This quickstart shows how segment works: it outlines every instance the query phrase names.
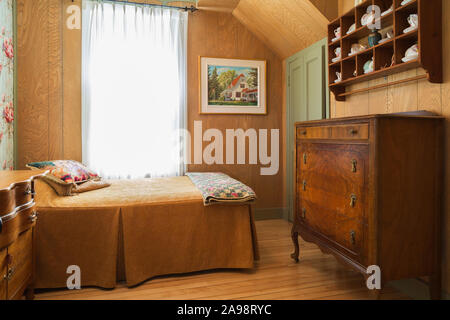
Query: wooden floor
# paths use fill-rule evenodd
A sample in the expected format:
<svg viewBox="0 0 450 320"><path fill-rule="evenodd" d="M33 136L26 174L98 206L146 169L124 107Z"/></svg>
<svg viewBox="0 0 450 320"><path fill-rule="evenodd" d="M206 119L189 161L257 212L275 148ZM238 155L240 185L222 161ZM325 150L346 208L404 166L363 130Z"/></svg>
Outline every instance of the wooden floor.
<svg viewBox="0 0 450 320"><path fill-rule="evenodd" d="M93 288L88 288L76 291L62 290L41 291L36 295L36 299L162 299L172 300L185 299L241 299L245 300L252 299L258 300L271 299L328 299L332 300L351 299L371 299L372 295L368 291L361 275L342 266L331 256L323 254L315 245L301 241L300 263L296 264L289 258L293 248L290 237L290 230L291 224L283 220L257 221L257 230L259 239L261 258L253 271L216 271L196 273L187 275L167 276L150 280L137 287L129 289L123 284L119 284L115 290L105 290ZM385 287L380 299L409 299L393 288Z"/></svg>

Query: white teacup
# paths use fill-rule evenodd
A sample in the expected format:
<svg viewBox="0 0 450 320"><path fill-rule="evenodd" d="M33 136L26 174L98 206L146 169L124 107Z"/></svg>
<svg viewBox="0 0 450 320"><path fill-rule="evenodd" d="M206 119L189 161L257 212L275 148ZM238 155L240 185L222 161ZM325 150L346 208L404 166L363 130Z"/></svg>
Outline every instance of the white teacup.
<svg viewBox="0 0 450 320"><path fill-rule="evenodd" d="M411 27L415 27L416 28L418 27L419 19L418 15L416 14L411 14L408 18L407 20Z"/></svg>
<svg viewBox="0 0 450 320"><path fill-rule="evenodd" d="M337 47L334 51L334 52L336 56L336 57L340 57L341 55L341 47Z"/></svg>
<svg viewBox="0 0 450 320"><path fill-rule="evenodd" d="M338 27L335 31L334 29L334 33L336 38L340 38L341 36L341 27Z"/></svg>

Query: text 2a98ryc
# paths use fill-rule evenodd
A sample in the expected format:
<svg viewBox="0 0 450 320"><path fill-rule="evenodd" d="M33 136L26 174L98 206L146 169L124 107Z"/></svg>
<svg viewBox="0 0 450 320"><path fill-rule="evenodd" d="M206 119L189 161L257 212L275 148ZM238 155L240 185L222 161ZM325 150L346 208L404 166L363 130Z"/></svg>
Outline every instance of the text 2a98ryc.
<svg viewBox="0 0 450 320"><path fill-rule="evenodd" d="M271 305L222 305L222 310L221 314L224 315L271 315Z"/></svg>

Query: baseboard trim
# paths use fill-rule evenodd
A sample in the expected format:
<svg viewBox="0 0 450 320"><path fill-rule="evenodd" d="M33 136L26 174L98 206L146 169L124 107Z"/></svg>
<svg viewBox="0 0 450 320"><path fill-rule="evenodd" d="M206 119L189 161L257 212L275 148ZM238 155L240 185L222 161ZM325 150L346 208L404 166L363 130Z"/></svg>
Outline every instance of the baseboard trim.
<svg viewBox="0 0 450 320"><path fill-rule="evenodd" d="M429 300L430 298L429 292L429 288L427 284L417 279L406 279L404 280L393 281L388 283L401 292L415 300ZM450 300L450 294L443 292L442 297L443 300Z"/></svg>
<svg viewBox="0 0 450 320"><path fill-rule="evenodd" d="M258 209L254 209L254 214L255 220L262 220L281 219L285 219L286 211L288 211L284 208L262 208Z"/></svg>

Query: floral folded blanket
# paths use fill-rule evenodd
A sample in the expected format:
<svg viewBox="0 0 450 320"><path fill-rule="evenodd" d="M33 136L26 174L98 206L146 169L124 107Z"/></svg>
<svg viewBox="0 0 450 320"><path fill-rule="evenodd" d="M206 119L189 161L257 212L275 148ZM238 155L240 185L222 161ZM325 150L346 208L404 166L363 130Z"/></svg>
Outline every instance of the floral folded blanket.
<svg viewBox="0 0 450 320"><path fill-rule="evenodd" d="M200 191L204 201L205 206L211 205L217 203L234 203L251 202L256 200L256 194L251 188L223 173L188 173L186 174Z"/></svg>

